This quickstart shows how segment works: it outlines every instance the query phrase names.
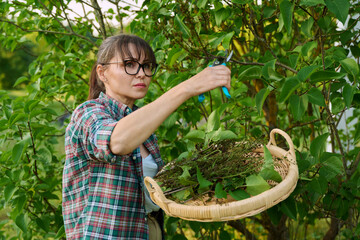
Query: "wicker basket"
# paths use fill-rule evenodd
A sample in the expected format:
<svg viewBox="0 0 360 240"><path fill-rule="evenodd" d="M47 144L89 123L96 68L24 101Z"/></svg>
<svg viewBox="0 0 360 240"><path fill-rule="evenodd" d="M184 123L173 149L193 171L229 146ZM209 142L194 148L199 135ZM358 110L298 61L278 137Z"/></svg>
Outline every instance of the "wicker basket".
<svg viewBox="0 0 360 240"><path fill-rule="evenodd" d="M296 186L298 178L298 168L296 163L296 159L293 142L289 136L283 131L279 129L273 129L270 134L270 141L266 146L274 157L281 159L279 163L275 165L275 170L279 172L283 179L280 183L276 184L272 183L273 187L262 193L243 200L237 201L228 197L225 202L219 203L216 198L209 201L199 201L187 202L183 204L177 203L166 198L159 185L151 177L145 177L145 184L150 194L151 199L170 216L192 221L209 222L214 222L234 220L243 218L255 215L273 206L286 199L293 191ZM287 151L277 146L275 139L275 133L282 135L286 140L289 146L289 150Z"/></svg>

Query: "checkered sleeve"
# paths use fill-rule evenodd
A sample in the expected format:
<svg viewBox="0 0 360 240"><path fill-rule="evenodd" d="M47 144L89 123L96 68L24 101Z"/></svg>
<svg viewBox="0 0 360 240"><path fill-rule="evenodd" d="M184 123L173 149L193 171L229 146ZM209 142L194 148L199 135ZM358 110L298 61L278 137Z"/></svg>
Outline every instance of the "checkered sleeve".
<svg viewBox="0 0 360 240"><path fill-rule="evenodd" d="M110 149L110 141L111 135L117 122L111 115L102 105L98 104L86 107L82 116L83 128L83 143L85 147L85 150L91 160L100 161L105 161L111 163L116 163L119 159L126 158L126 155L120 156L113 154Z"/></svg>

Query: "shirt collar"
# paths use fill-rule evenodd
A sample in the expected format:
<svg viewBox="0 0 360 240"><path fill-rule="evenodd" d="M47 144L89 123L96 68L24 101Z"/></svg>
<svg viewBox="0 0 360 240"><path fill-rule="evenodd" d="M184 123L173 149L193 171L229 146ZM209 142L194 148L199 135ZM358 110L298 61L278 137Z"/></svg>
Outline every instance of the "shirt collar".
<svg viewBox="0 0 360 240"><path fill-rule="evenodd" d="M129 114L133 111L134 111L139 108L135 105L134 104L133 109L111 97L102 92L100 92L99 97L98 96L99 101L103 103L104 105L108 106L115 116L119 118L123 117Z"/></svg>

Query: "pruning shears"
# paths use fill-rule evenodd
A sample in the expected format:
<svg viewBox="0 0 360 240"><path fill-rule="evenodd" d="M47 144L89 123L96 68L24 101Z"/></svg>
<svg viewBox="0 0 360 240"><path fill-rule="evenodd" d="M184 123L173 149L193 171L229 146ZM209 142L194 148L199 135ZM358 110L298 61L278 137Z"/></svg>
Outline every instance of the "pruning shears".
<svg viewBox="0 0 360 240"><path fill-rule="evenodd" d="M226 50L226 57L223 59L217 59L213 64L208 67L211 67L221 65L227 66L226 65L226 64L231 58L233 54L233 51L231 51L227 56L228 50ZM224 94L228 99L232 97L231 96L228 90L225 86L222 86L222 90ZM204 101L205 97L204 94L200 94L198 97L198 100L200 103Z"/></svg>

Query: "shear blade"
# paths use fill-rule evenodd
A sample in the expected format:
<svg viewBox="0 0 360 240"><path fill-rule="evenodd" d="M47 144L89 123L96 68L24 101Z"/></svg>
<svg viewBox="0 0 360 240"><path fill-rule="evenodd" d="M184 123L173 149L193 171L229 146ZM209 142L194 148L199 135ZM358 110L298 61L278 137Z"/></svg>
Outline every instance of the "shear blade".
<svg viewBox="0 0 360 240"><path fill-rule="evenodd" d="M233 50L232 50L226 59L226 63L227 61L228 63L231 58L233 54Z"/></svg>

